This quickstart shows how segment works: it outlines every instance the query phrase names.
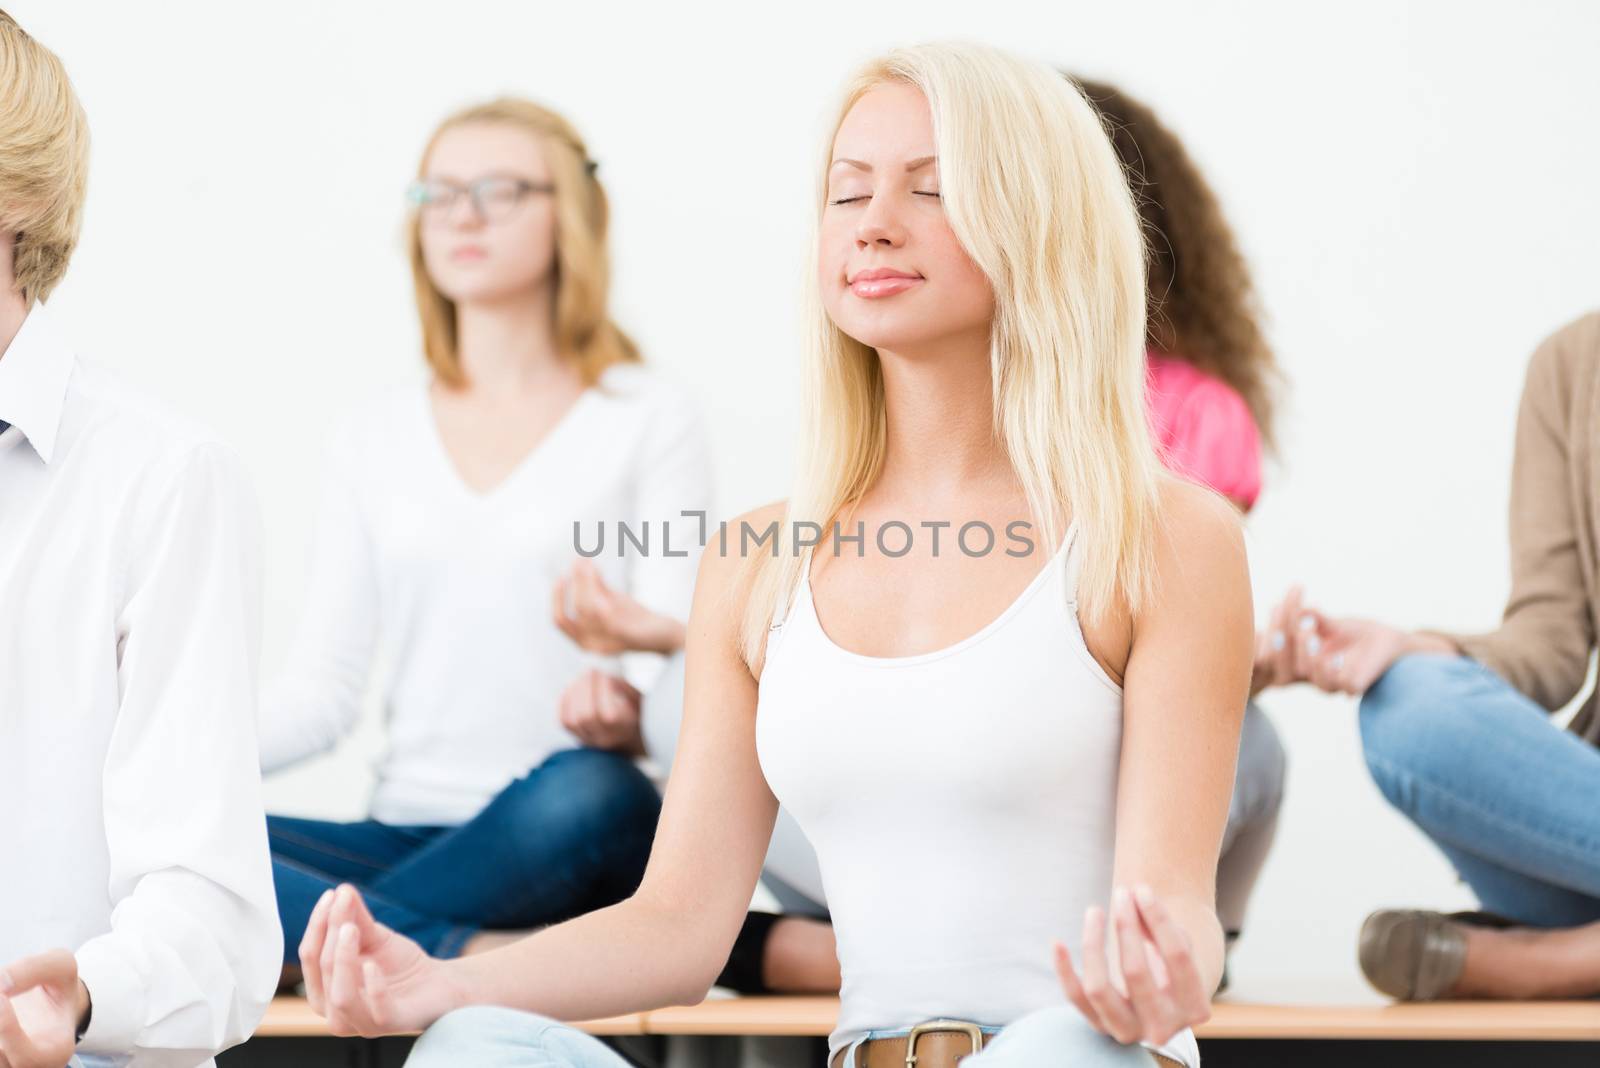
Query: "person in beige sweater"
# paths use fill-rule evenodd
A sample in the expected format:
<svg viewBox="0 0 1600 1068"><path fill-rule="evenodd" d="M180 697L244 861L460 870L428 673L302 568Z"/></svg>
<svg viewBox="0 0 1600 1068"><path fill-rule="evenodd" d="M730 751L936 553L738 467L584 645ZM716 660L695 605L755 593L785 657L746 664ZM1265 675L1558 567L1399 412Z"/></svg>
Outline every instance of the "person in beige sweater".
<svg viewBox="0 0 1600 1068"><path fill-rule="evenodd" d="M1366 619L1332 618L1302 604L1296 589L1279 605L1258 653L1257 680L1271 686L1306 680L1326 691L1361 695L1360 722L1366 762L1383 794L1439 846L1487 911L1445 915L1421 910L1382 910L1369 916L1361 931L1360 958L1365 975L1380 989L1400 999L1579 997L1600 995L1600 718L1593 692L1564 731L1549 716L1573 702L1585 685L1599 614L1597 529L1600 519L1600 311L1559 329L1538 348L1529 364L1517 425L1510 508L1512 591L1499 629L1480 635L1404 630Z"/></svg>

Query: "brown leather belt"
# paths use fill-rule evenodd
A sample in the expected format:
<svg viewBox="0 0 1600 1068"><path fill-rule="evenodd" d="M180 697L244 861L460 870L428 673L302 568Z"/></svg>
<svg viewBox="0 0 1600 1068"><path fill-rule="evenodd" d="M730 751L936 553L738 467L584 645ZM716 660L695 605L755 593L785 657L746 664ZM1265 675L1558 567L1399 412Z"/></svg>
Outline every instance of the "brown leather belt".
<svg viewBox="0 0 1600 1068"><path fill-rule="evenodd" d="M887 1037L862 1042L857 1050L855 1063L848 1068L956 1068L957 1064L994 1040L997 1036L982 1033L975 1025L963 1021L941 1020L917 1025L909 1036ZM1154 1064L1169 1068L1183 1068L1178 1062L1157 1054L1151 1054ZM840 1049L830 1061L831 1068L847 1068L844 1060L846 1050Z"/></svg>
<svg viewBox="0 0 1600 1068"><path fill-rule="evenodd" d="M857 1050L855 1064L848 1068L945 1068L953 1068L959 1060L971 1055L996 1036L984 1034L976 1024L954 1020L936 1020L916 1025L907 1036L887 1037L862 1042ZM831 1068L844 1068L844 1049L834 1056Z"/></svg>

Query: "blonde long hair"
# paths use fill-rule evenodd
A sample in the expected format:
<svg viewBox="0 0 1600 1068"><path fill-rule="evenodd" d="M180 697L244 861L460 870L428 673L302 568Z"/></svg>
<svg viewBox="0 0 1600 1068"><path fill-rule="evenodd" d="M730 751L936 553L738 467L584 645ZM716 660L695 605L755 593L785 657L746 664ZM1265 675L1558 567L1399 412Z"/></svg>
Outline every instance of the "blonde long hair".
<svg viewBox="0 0 1600 1068"><path fill-rule="evenodd" d="M1162 123L1151 108L1108 83L1074 77L1074 82L1100 113L1135 194L1147 240L1149 337L1155 347L1220 377L1243 397L1266 445L1272 447L1275 440L1274 417L1283 376L1262 324L1263 314L1250 271L1217 197L1178 136Z"/></svg>
<svg viewBox="0 0 1600 1068"><path fill-rule="evenodd" d="M926 96L932 113L944 208L958 241L992 284L996 308L990 343L994 428L1020 480L1047 551L1064 537L1063 511L1072 511L1080 546L1079 601L1087 619L1096 620L1120 597L1136 612L1150 590L1163 470L1150 439L1145 400L1145 267L1138 215L1119 162L1092 106L1052 68L987 47L955 43L897 49L864 65L847 84L819 163L815 203L819 222L832 143L845 114L869 89L889 81L909 84ZM775 610L790 603L803 563L800 523L829 524L843 507L860 498L881 472L886 444L884 385L876 351L841 332L824 311L814 262L808 292L810 335L804 362L803 438L796 486L788 502L775 556L752 553L739 586L746 596L739 634L741 654L753 666Z"/></svg>
<svg viewBox="0 0 1600 1068"><path fill-rule="evenodd" d="M607 241L609 202L584 142L570 122L547 108L522 98L504 97L463 109L445 119L434 131L422 155L417 176L422 177L433 148L443 133L460 125L483 122L510 125L524 130L540 141L555 190L555 338L558 352L575 363L586 386L595 384L607 367L620 362L638 362L641 358L637 346L608 316L610 268ZM447 385L460 386L466 381L458 353L455 304L437 289L427 271L422 251L420 218L415 212L408 224L408 242L425 357L436 376Z"/></svg>
<svg viewBox="0 0 1600 1068"><path fill-rule="evenodd" d="M28 303L46 299L64 275L79 237L87 182L89 146L88 122L59 57L32 38L5 12L0 10L0 214L0 228L17 234L13 251L13 273L18 287Z"/></svg>

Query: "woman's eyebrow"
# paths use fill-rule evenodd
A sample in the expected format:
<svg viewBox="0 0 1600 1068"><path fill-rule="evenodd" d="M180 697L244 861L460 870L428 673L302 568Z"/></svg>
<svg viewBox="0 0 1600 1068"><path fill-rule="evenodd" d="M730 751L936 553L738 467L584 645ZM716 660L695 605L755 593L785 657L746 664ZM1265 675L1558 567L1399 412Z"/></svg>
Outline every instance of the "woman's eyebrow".
<svg viewBox="0 0 1600 1068"><path fill-rule="evenodd" d="M526 174L510 170L496 170L482 172L471 178L462 178L455 174L446 172L431 172L425 177L429 180L453 182L457 184L468 184L486 179L508 179L532 182L541 181Z"/></svg>
<svg viewBox="0 0 1600 1068"><path fill-rule="evenodd" d="M850 158L841 157L836 159L830 164L830 168L843 164L865 172L871 172L873 169L871 165L862 161ZM937 162L937 155L929 155L909 161L905 166L906 173L912 172Z"/></svg>

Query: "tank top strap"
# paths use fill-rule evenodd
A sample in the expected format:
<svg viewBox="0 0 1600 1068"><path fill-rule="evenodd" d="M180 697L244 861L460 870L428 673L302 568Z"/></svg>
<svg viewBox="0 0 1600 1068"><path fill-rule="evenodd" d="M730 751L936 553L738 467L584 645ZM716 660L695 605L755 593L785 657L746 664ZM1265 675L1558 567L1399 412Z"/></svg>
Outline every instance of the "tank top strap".
<svg viewBox="0 0 1600 1068"><path fill-rule="evenodd" d="M808 588L810 565L813 550L807 549L803 554L800 574L794 589L789 592L788 596L780 599L773 609L768 633L777 634L792 620L795 607L799 604L800 598L808 594Z"/></svg>
<svg viewBox="0 0 1600 1068"><path fill-rule="evenodd" d="M1077 537L1079 530L1076 515L1069 525L1063 540L1062 553L1063 558L1061 579L1066 607L1075 612L1078 605L1078 582L1081 565L1081 553L1077 544Z"/></svg>

